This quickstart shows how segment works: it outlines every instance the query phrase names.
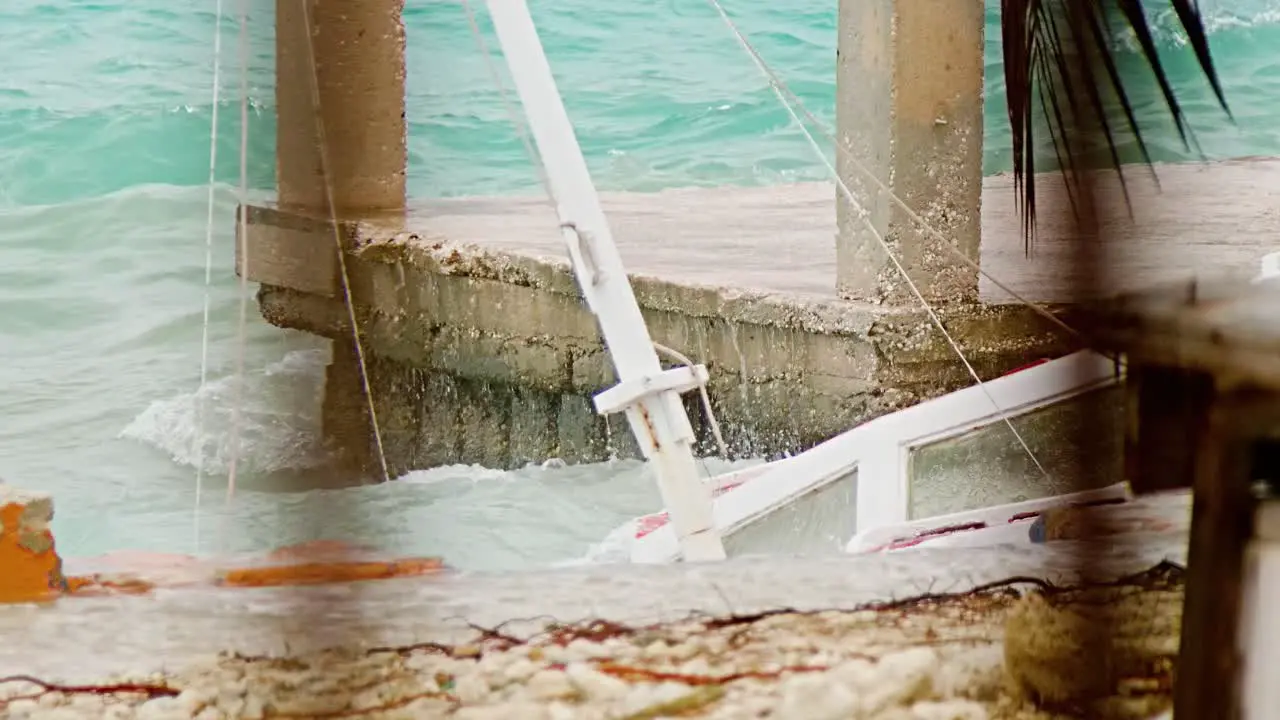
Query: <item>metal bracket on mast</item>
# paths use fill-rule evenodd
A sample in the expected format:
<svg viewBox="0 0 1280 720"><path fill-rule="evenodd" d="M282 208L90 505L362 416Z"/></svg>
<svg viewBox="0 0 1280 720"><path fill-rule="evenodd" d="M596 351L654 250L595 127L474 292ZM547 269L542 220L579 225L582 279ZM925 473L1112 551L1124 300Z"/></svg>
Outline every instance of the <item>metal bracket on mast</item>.
<svg viewBox="0 0 1280 720"><path fill-rule="evenodd" d="M596 315L619 379L618 385L595 396L595 405L601 414L623 411L653 472L686 561L724 560L724 547L713 519L711 490L701 479L693 452L694 434L679 393L706 383L707 372L704 366L663 370L620 257L525 0L488 0L490 15L543 164L578 283L592 312Z"/></svg>
<svg viewBox="0 0 1280 720"><path fill-rule="evenodd" d="M704 364L690 367L686 366L669 369L654 375L644 376L621 382L617 385L594 396L593 400L598 414L605 415L621 412L645 399L667 392L683 393L705 385L709 378L709 374Z"/></svg>

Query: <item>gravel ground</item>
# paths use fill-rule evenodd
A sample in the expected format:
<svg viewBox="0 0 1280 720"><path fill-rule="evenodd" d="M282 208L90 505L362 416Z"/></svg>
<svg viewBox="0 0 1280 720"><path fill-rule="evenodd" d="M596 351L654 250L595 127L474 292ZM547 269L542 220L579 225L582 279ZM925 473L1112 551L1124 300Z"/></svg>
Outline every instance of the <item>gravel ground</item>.
<svg viewBox="0 0 1280 720"><path fill-rule="evenodd" d="M470 642L259 656L228 654L169 672L105 678L93 686L51 686L21 678L0 683L1 712L7 718L431 718L539 720L604 719L651 720L662 717L921 720L1054 717L1054 712L1082 711L1093 717L1147 718L1167 708L1181 604L1181 569L1165 564L1145 573L1092 589L1062 590L1032 579L948 595L929 595L846 610L774 611L627 626L611 621L542 627L541 632L475 628ZM1090 620L1109 620L1108 632L1089 635Z"/></svg>

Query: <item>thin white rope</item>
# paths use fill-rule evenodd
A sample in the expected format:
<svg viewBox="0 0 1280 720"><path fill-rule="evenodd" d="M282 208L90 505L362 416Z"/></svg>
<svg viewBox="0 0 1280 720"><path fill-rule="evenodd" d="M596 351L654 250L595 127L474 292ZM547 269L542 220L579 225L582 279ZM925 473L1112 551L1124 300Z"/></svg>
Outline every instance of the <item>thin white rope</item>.
<svg viewBox="0 0 1280 720"><path fill-rule="evenodd" d="M781 91L827 142L865 178L869 180L906 214L908 218L933 238L942 243L942 247L955 258L990 281L994 285L1015 300L1061 329L1077 337L1083 337L1082 333L1040 304L1028 299L997 278L957 247L955 238L949 238L918 213L852 153L846 145L838 141L833 132L805 106L803 102L768 64L745 36L739 40L777 90Z"/></svg>
<svg viewBox="0 0 1280 720"><path fill-rule="evenodd" d="M237 474L241 450L242 412L244 389L245 348L247 343L248 293L247 213L248 191L248 166L247 162L249 103L248 66L249 59L248 14L249 0L240 0L239 17L240 105L239 166L236 239L239 244L239 303L232 408L229 443L228 482L219 538L220 550L225 553L228 536L228 524L231 517L237 482Z"/></svg>
<svg viewBox="0 0 1280 720"><path fill-rule="evenodd" d="M506 113L512 123L530 161L538 175L545 192L544 198L551 207L555 208L555 198L541 158L531 138L521 113L512 100L482 33L469 0L462 0L462 5L474 38L480 50L490 77L498 91Z"/></svg>
<svg viewBox="0 0 1280 720"><path fill-rule="evenodd" d="M709 427L716 442L722 458L729 459L729 452L727 444L724 439L718 420L713 409L705 382L701 382L697 385L701 401L706 414ZM692 368L695 364L689 357L667 346L654 342L653 346L660 354L664 354L687 367Z"/></svg>
<svg viewBox="0 0 1280 720"><path fill-rule="evenodd" d="M321 111L321 101L309 4L309 0L299 0L302 10L310 69L310 86L319 154L321 176L324 181L325 192L342 284L342 293L350 324L361 383L367 403L373 435L383 481L390 482L390 477L384 447L369 380L366 357L359 331L358 319L351 294L349 274L346 259L346 250L343 246L341 230L338 223L337 210L332 182L329 176L330 167L324 123Z"/></svg>
<svg viewBox="0 0 1280 720"><path fill-rule="evenodd" d="M996 400L934 310L893 252L883 236L870 220L868 211L855 197L803 122L774 81L775 75L732 20L718 0L708 0L755 64L769 82L771 89L802 133L816 156L822 163L838 187L841 193L856 211L859 218L877 241L906 284L954 351L985 396L1000 415L1024 451L1043 475L1049 478L1049 474Z"/></svg>
<svg viewBox="0 0 1280 720"><path fill-rule="evenodd" d="M210 323L216 189L216 172L218 149L222 45L223 0L215 0L215 29L213 45L213 65L212 98L205 249L205 266L199 385L195 396L196 404L195 442L196 448L194 514L193 524L193 541L194 553L199 555L201 546L201 510L205 461L204 438L207 403L205 396L208 378Z"/></svg>

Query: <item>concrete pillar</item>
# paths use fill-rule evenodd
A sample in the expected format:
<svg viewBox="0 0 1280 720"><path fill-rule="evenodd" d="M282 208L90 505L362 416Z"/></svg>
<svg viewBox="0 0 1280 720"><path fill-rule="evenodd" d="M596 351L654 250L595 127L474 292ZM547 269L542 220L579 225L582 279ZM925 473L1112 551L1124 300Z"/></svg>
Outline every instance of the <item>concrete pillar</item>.
<svg viewBox="0 0 1280 720"><path fill-rule="evenodd" d="M280 208L327 219L332 212L344 219L377 217L389 222L403 217L406 201L405 34L402 20L403 0L276 0L277 185ZM336 340L333 351L334 359L325 376L324 433L332 445L341 450L348 462L366 471L376 468L367 400L352 340ZM316 253L334 253L337 249L329 237L318 241ZM317 124L317 113L322 123L323 139Z"/></svg>
<svg viewBox="0 0 1280 720"><path fill-rule="evenodd" d="M979 251L983 117L983 33L985 9L983 0L840 0L837 70L837 137L854 157L970 258L977 260ZM925 233L844 155L838 152L838 171L913 281L930 301L976 301L978 275ZM846 299L901 304L917 302L874 236L845 198L837 193L838 292Z"/></svg>
<svg viewBox="0 0 1280 720"><path fill-rule="evenodd" d="M281 207L327 217L326 180L330 183L337 212L343 217L362 216L382 211L402 212L406 202L405 36L402 20L403 0L276 0L277 183ZM328 166L323 172L316 119L317 109L323 122ZM304 1L310 21L311 48L308 43ZM318 85L318 106L312 89Z"/></svg>

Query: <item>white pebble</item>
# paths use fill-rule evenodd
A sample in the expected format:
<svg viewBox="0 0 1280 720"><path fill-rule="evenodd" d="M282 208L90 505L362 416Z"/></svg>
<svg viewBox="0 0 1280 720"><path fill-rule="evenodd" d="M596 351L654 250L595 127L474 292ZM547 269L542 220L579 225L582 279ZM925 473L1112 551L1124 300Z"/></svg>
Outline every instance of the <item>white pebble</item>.
<svg viewBox="0 0 1280 720"><path fill-rule="evenodd" d="M671 657L672 653L671 646L664 640L655 640L647 645L642 651L642 655L647 658L654 659L662 659Z"/></svg>
<svg viewBox="0 0 1280 720"><path fill-rule="evenodd" d="M613 654L609 648L601 644L578 638L569 643L567 647L568 655L571 661L578 660L610 658Z"/></svg>
<svg viewBox="0 0 1280 720"><path fill-rule="evenodd" d="M585 664L575 663L566 667L566 673L576 688L589 698L601 700L617 699L624 696L630 691L630 686L625 682L617 678L604 674Z"/></svg>
<svg viewBox="0 0 1280 720"><path fill-rule="evenodd" d="M545 669L537 672L531 676L525 685L525 689L532 697L543 700L567 697L575 693L575 689L566 673L558 670Z"/></svg>
<svg viewBox="0 0 1280 720"><path fill-rule="evenodd" d="M517 718L521 720L543 720L548 717L548 711L542 704L527 702L508 703L498 706L475 706L459 708L452 716L459 720L507 720Z"/></svg>
<svg viewBox="0 0 1280 720"><path fill-rule="evenodd" d="M86 715L87 710L78 710L68 706L51 708L42 710L38 710L31 716L40 720L82 720L86 717L99 716L101 708L97 709Z"/></svg>
<svg viewBox="0 0 1280 720"><path fill-rule="evenodd" d="M671 682L664 682L656 685L640 684L631 686L628 696L622 706L623 714L635 714L653 706L668 703L687 696L694 689L681 683Z"/></svg>
<svg viewBox="0 0 1280 720"><path fill-rule="evenodd" d="M702 647L695 639L691 638L670 647L670 655L674 660L683 661L691 659L703 651Z"/></svg>
<svg viewBox="0 0 1280 720"><path fill-rule="evenodd" d="M469 705L481 703L490 696L490 684L478 673L470 673L455 677L453 693L462 703Z"/></svg>
<svg viewBox="0 0 1280 720"><path fill-rule="evenodd" d="M252 695L247 695L242 701L243 704L238 713L233 716L228 713L229 717L234 717L238 720L260 720L265 717L265 709L263 699Z"/></svg>
<svg viewBox="0 0 1280 720"><path fill-rule="evenodd" d="M179 694L176 699L181 704L189 709L193 713L212 703L216 696L216 689L197 687L188 687Z"/></svg>
<svg viewBox="0 0 1280 720"><path fill-rule="evenodd" d="M432 653L418 653L412 655L405 659L404 664L406 668L415 671L433 672L443 669L448 662L446 658Z"/></svg>
<svg viewBox="0 0 1280 720"><path fill-rule="evenodd" d="M858 704L858 698L848 685L839 681L828 672L820 675L814 674L792 676L785 681L782 698L776 715L781 718L803 718L807 720L847 720L853 716Z"/></svg>
<svg viewBox="0 0 1280 720"><path fill-rule="evenodd" d="M578 720L578 714L575 708L561 702L555 702L547 707L547 713L549 720Z"/></svg>
<svg viewBox="0 0 1280 720"><path fill-rule="evenodd" d="M174 697L163 697L150 700L138 707L136 717L140 720L190 720L191 716L190 709Z"/></svg>
<svg viewBox="0 0 1280 720"><path fill-rule="evenodd" d="M938 656L933 650L926 648L916 648L884 656L875 666L874 677L860 687L860 703L864 713L875 714L893 706L907 706L917 701L927 699L932 690L932 675L938 664Z"/></svg>
<svg viewBox="0 0 1280 720"><path fill-rule="evenodd" d="M102 712L101 716L101 720L129 720L135 717L135 713L132 707L121 704L113 704L105 707Z"/></svg>
<svg viewBox="0 0 1280 720"><path fill-rule="evenodd" d="M539 671L540 666L527 658L517 657L505 667L503 671L503 676L506 680L514 682L522 682L526 681Z"/></svg>

